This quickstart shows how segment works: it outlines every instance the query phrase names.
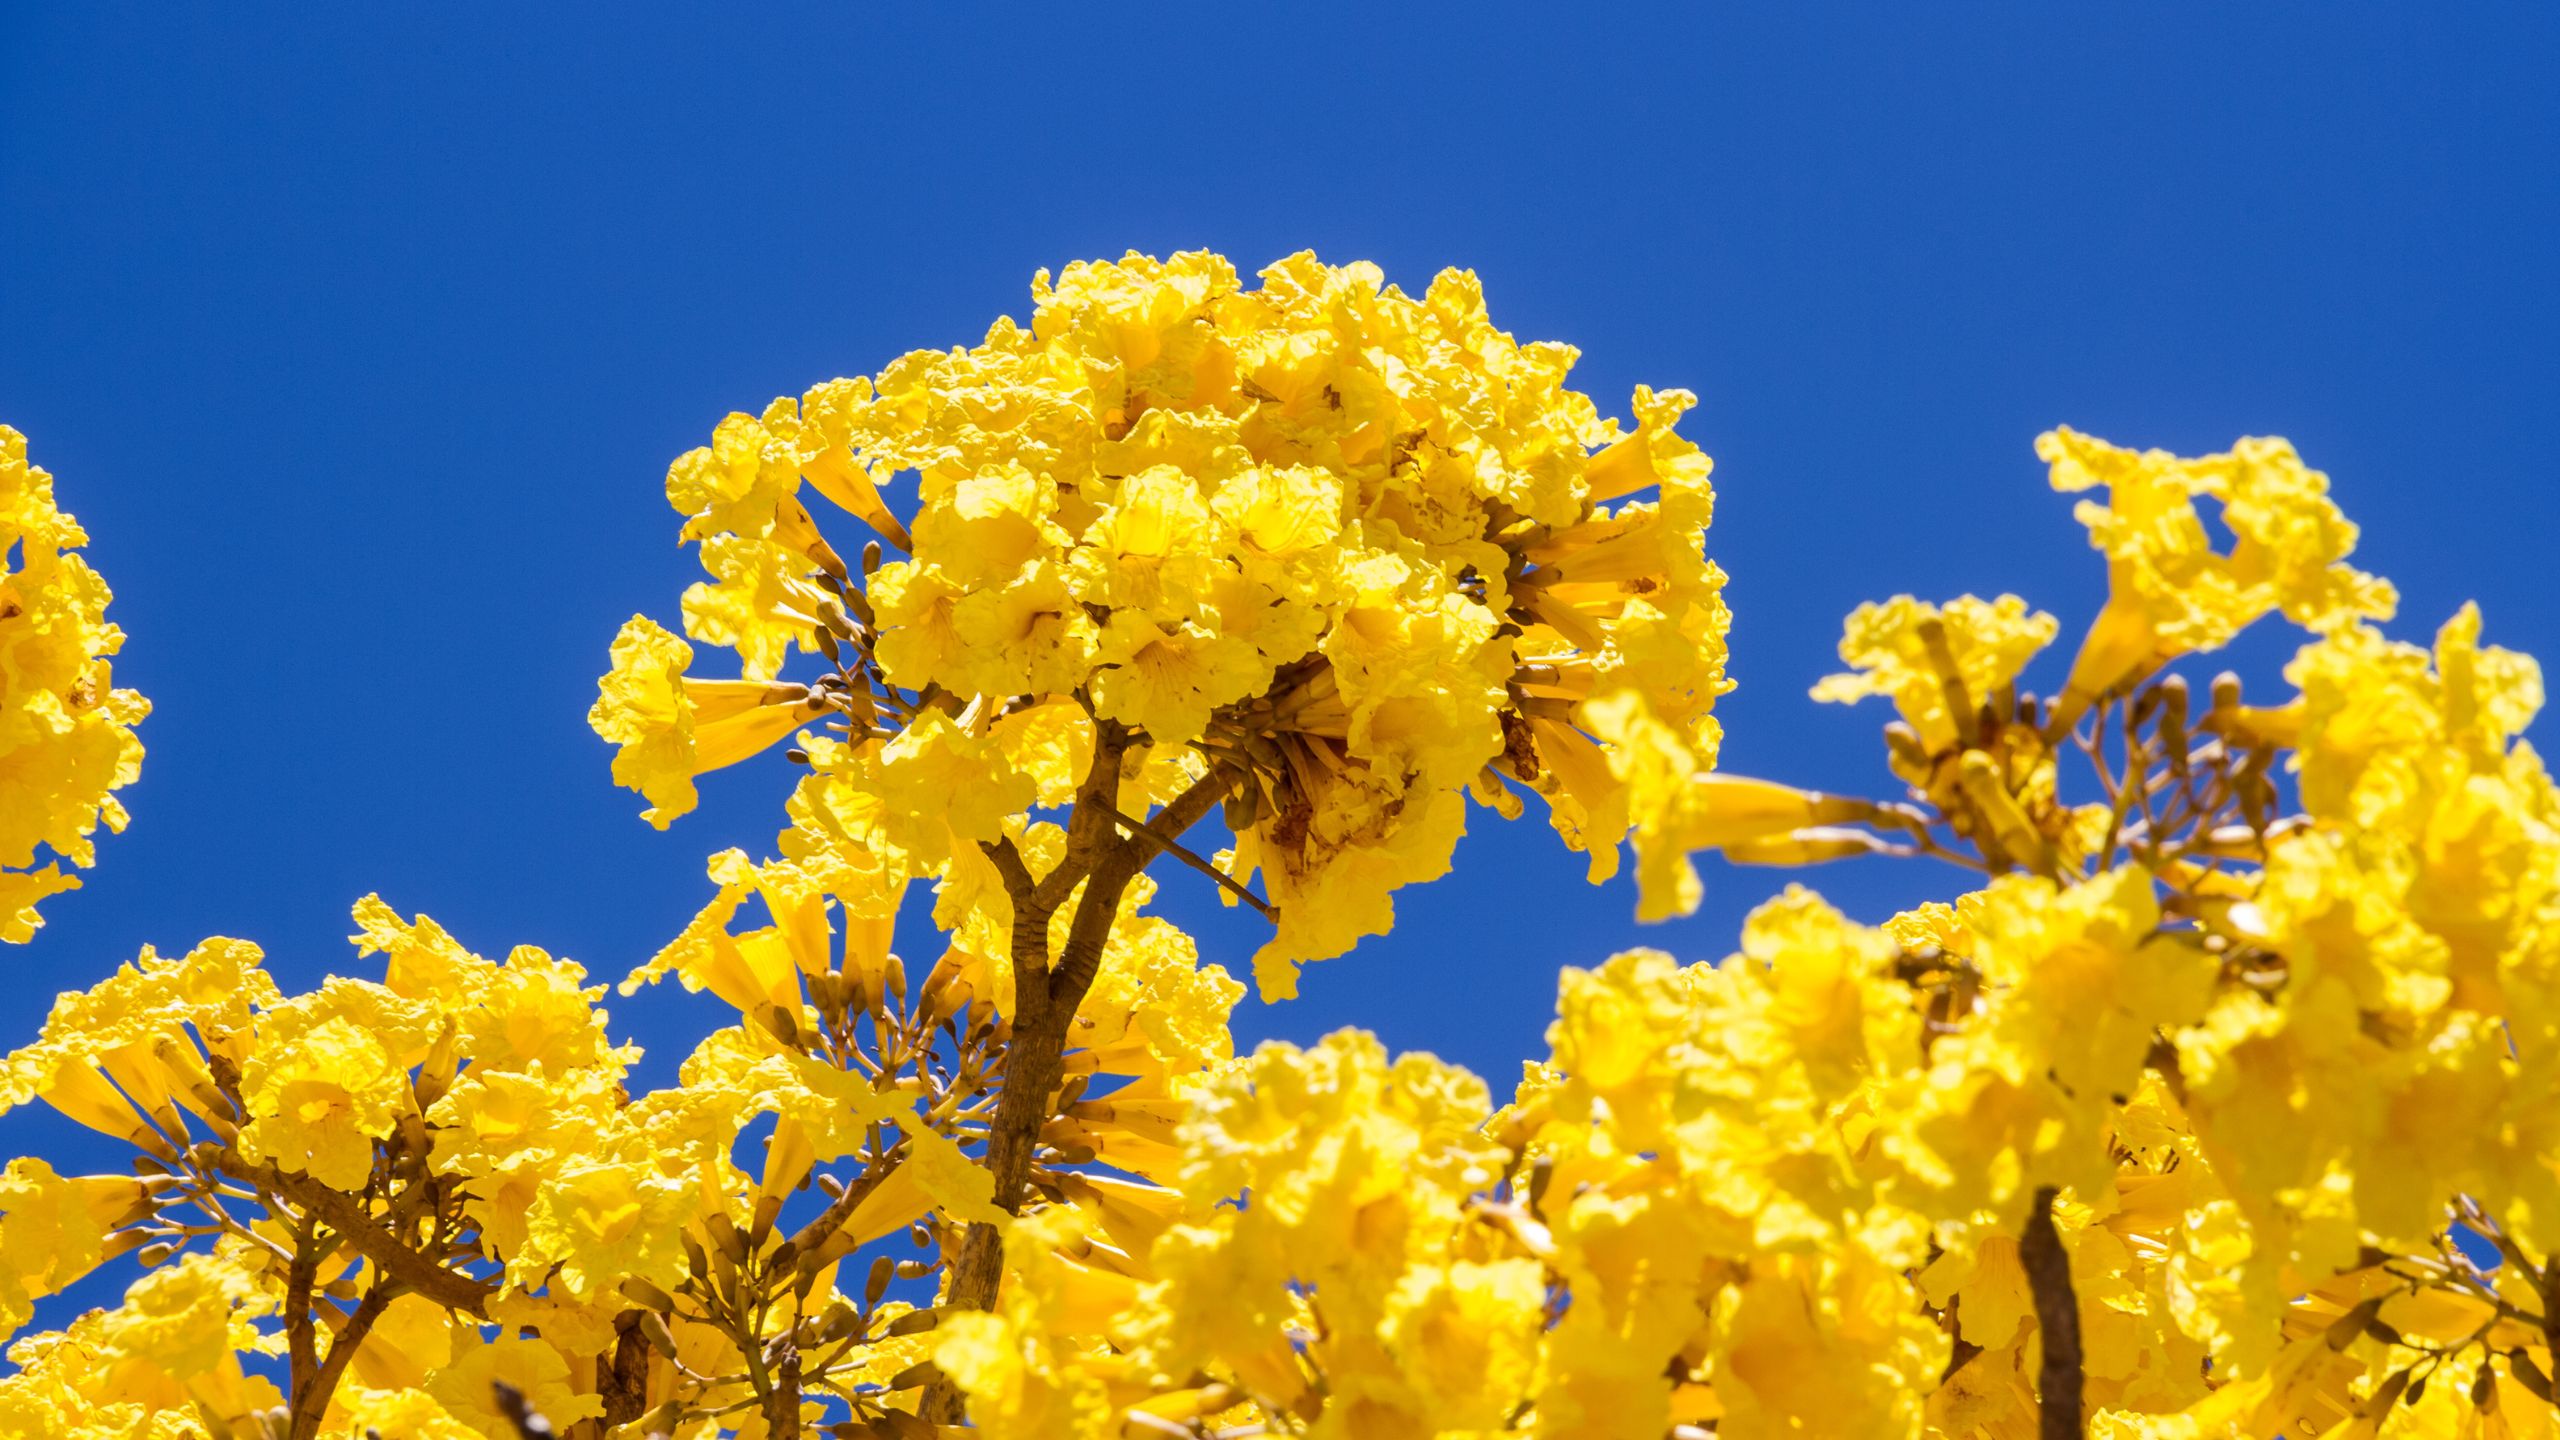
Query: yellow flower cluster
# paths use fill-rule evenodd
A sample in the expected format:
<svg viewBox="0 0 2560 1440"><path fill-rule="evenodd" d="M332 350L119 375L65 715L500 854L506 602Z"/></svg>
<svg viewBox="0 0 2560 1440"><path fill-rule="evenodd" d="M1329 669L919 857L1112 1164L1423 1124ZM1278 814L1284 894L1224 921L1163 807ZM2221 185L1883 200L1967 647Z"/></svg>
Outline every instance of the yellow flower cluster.
<svg viewBox="0 0 2560 1440"><path fill-rule="evenodd" d="M2226 453L2186 460L2158 450L2135 452L2062 428L2038 438L2037 453L2051 464L2054 489L2074 493L2104 487L2108 503L2082 500L2075 512L2108 562L2109 600L2083 644L2064 693L2066 705L2087 700L2153 664L2220 647L2253 621L2278 610L2297 624L2322 633L2361 619L2389 619L2397 605L2393 586L2343 564L2359 533L2327 496L2328 477L2303 465L2290 443L2278 438L2244 438ZM2216 549L2196 500L2216 501L2218 522L2234 537L2228 553Z"/></svg>
<svg viewBox="0 0 2560 1440"><path fill-rule="evenodd" d="M1337 955L1392 924L1391 891L1442 874L1464 823L1465 796L1516 814L1522 789L1546 796L1559 830L1606 879L1644 801L1622 751L1588 716L1599 701L1663 732L1685 757L1677 780L1713 765L1726 614L1700 539L1711 510L1707 460L1673 429L1692 396L1638 389L1631 433L1563 383L1576 352L1495 330L1474 276L1451 270L1416 298L1384 284L1376 268L1287 258L1248 289L1220 256L1076 264L1035 282L1031 324L1000 320L977 347L907 355L873 378L833 381L720 424L711 445L677 461L666 486L710 577L683 598L686 633L739 653L742 681L690 680L685 645L644 618L625 627L593 723L619 746L615 778L649 796L659 825L692 804L692 777L769 746L822 709L849 745L815 744L810 805L881 810L857 838L866 867L914 878L971 866L1014 811L1071 801L1098 726L1127 736L1157 767L1216 777L1235 839L1223 869L1240 884L1261 876L1277 928L1255 965L1266 995L1289 995L1298 962ZM799 499L803 482L876 532L870 559L853 573ZM811 687L776 682L795 647L833 666ZM1663 890L1664 861L1647 866L1649 911L1688 907L1695 894ZM883 499L911 473L916 491L902 518ZM1670 848L1637 823L1640 850Z"/></svg>
<svg viewBox="0 0 2560 1440"><path fill-rule="evenodd" d="M771 1435L785 1414L818 1423L831 1393L861 1393L875 1416L916 1398L887 1384L929 1358L936 1339L886 1287L896 1267L879 1257L866 1287L839 1292L839 1266L907 1230L939 1247L951 1226L1000 1221L989 1175L960 1148L980 1131L1004 1054L1004 1027L982 998L1005 983L1006 949L974 921L917 987L910 985L882 920L843 919L801 865L725 853L711 863L719 896L626 990L670 974L735 1006L739 1023L706 1036L666 1090L630 1093L631 1047L612 1045L581 967L524 946L495 963L370 896L355 908L360 952L381 957L380 981L333 977L305 995L279 991L253 945L214 939L180 960L147 953L92 990L63 995L38 1039L0 1063L0 1112L35 1099L138 1150L138 1176L63 1177L33 1158L0 1172L0 1321L23 1327L36 1302L136 1248L150 1269L117 1306L18 1340L0 1398L1 1435L205 1437L518 1436L494 1385L506 1384L554 1426L659 1424L627 1433ZM1243 991L1167 922L1144 914L1141 882L1114 929L1108 974L1076 1017L1075 1088L1108 1089L1108 1100L1064 1101L1049 1138L1124 1175L1178 1174L1177 1128L1208 1073L1231 1059L1226 1016ZM1060 1169L1043 1175L1117 1217L1159 1211L1177 1197L1150 1184ZM757 1367L788 1345L806 1346L794 1395ZM786 1226L784 1207L815 1185L835 1202ZM694 1419L744 1410L760 1418L740 1431Z"/></svg>
<svg viewBox="0 0 2560 1440"><path fill-rule="evenodd" d="M386 1393L430 1388L445 1369L482 1362L448 1308L499 1319L513 1311L571 1334L588 1275L646 1273L653 1250L675 1248L674 1223L700 1203L694 1171L718 1160L709 1130L618 1093L629 1051L608 1046L577 967L522 947L500 965L465 952L427 919L408 924L370 897L356 909L362 948L389 956L382 983L332 977L316 992L287 999L266 976L255 946L216 939L177 961L148 953L90 992L64 995L36 1043L9 1056L0 1107L35 1098L144 1152L148 1182L58 1181L38 1173L0 1202L0 1227L49 1226L48 1262L13 1261L14 1282L39 1295L76 1279L100 1258L105 1235L168 1257L203 1235L211 1247L143 1279L117 1310L90 1315L64 1335L20 1343L79 1367L96 1366L99 1343L123 1344L159 1367L150 1384L104 1383L34 1363L0 1386L0 1409L66 1386L111 1403L85 1423L137 1425L165 1411L244 1423L281 1398L271 1382L239 1370L233 1348L254 1354L310 1341L253 1326L253 1320L306 1306L314 1288L364 1301L346 1341L357 1378ZM213 1327L187 1365L131 1338L155 1319L168 1275L199 1275L187 1323ZM483 1260L535 1285L487 1285L463 1267ZM570 1390L557 1388L564 1416L581 1413ZM559 1271L547 1299L523 1293Z"/></svg>
<svg viewBox="0 0 2560 1440"><path fill-rule="evenodd" d="M37 1039L0 1061L0 1113L36 1100L134 1149L130 1174L66 1175L32 1157L0 1169L0 1319L19 1332L0 1383L0 1436L183 1440L689 1440L1532 1436L1582 1440L2551 1436L2560 1426L2560 792L2522 735L2544 699L2533 661L2486 645L2468 608L2422 649L2382 635L2393 592L2345 564L2355 532L2283 441L2190 460L2055 432L2039 445L2108 563L2108 596L2049 699L2026 687L2062 626L2018 597L1884 600L1850 615L1823 701L1884 697L1887 797L1832 796L1714 771L1724 615L1700 548L1705 462L1669 429L1687 399L1639 393L1629 435L1560 384L1571 353L1500 336L1464 275L1407 298L1366 268L1283 261L1249 291L1213 256L1079 266L1039 288L1033 323L726 422L667 482L711 576L683 605L691 640L739 651L739 679L694 678L691 643L635 617L590 717L660 825L694 805L694 777L791 738L801 777L774 858L712 856L709 903L622 990L671 978L727 1007L664 1088L641 1091L582 967L524 946L495 962L369 896L354 941L382 970L288 995L239 940L138 960L57 1004ZM1866 926L1795 886L1757 910L1720 964L1636 951L1563 975L1546 1051L1503 1103L1474 1075L1354 1031L1235 1054L1229 1017L1245 988L1149 907L1170 855L1277 920L1261 988L1389 923L1388 892L1444 866L1467 796L1509 814L1526 787L1604 875L1631 839L1647 915L1695 904L1694 849L1760 865L1899 854L1959 867L1946 897ZM2274 704L2177 671L2272 614L2306 632ZM908 557L842 560L796 497L806 482ZM938 954L914 975L895 946L913 882L929 882ZM57 1321L62 1291L119 1264L122 1301ZM1223 803L1233 849L1204 858L1181 838ZM918 494L903 519L882 497L912 470Z"/></svg>
<svg viewBox="0 0 2560 1440"><path fill-rule="evenodd" d="M623 1081L635 1051L609 1044L580 967L523 946L497 964L467 952L424 916L408 922L371 897L357 907L360 948L386 957L382 982L332 977L317 992L286 998L267 979L254 946L214 940L180 961L146 955L89 993L65 995L36 1043L7 1059L0 1108L36 1098L141 1150L145 1177L59 1177L38 1161L17 1161L0 1180L0 1300L13 1327L28 1319L28 1302L76 1281L107 1256L140 1245L155 1268L114 1308L16 1344L20 1373L0 1381L0 1411L22 1435L259 1435L271 1408L302 1403L241 1361L292 1352L294 1384L308 1388L314 1293L336 1297L341 1312L329 1351L335 1398L272 1434L514 1436L490 1385L504 1380L560 1425L603 1414L595 1365L614 1353L623 1286L675 1285L699 1236L754 1223L753 1181L730 1161L741 1125L797 1096L826 1115L858 1102L883 1119L899 1107L858 1080L816 1095L745 1032L715 1034L686 1066L682 1088L632 1098ZM680 1332L689 1354L717 1366L719 1338L697 1327Z"/></svg>
<svg viewBox="0 0 2560 1440"><path fill-rule="evenodd" d="M2157 628L2135 670L2049 708L2015 687L2058 626L2017 599L1871 605L1852 617L1827 700L1887 695L1900 711L1891 757L1911 796L1866 807L1875 845L1957 859L1986 873L1971 891L1864 928L1797 889L1752 916L1739 954L1710 967L1639 951L1564 978L1550 1056L1496 1115L1473 1078L1347 1032L1309 1051L1269 1045L1200 1088L1182 1134L1181 1212L1142 1231L1075 1203L1020 1221L1022 1283L993 1314L965 1317L935 1353L997 1435L1107 1435L1306 1425L1312 1433L1945 1437L2522 1436L2553 1433L2553 1337L2560 1334L2560 992L2560 794L2520 734L2543 699L2531 660L2484 646L2467 608L2424 650L2390 642L2354 617L2389 591L2343 569L2339 522L2254 531L2197 570L2291 576L2200 629ZM2282 607L2311 632L2282 705L2246 706L2226 676L2201 714L2160 664L2228 641L2255 611ZM1073 1264L1105 1235L1136 1298L1103 1305ZM2090 805L2057 803L2059 759L2077 749L2096 762ZM2141 470L2213 475L2240 462L2152 459ZM2279 442L2243 442L2245 463L2299 467ZM2047 453L2126 455L2065 435Z"/></svg>
<svg viewBox="0 0 2560 1440"><path fill-rule="evenodd" d="M2109 1125L2081 1122L2064 1084L2138 1084L2148 1036L2138 1012L2108 1014L2092 1047L2050 1019L2097 986L2090 973L2036 979L1932 1048L1932 994L1897 973L1898 946L1797 892L1754 916L1741 953L1715 968L1641 951L1566 977L1551 1055L1497 1116L1480 1081L1421 1055L1389 1062L1374 1040L1346 1031L1307 1051L1271 1044L1202 1087L1182 1134L1181 1211L1171 1224L1133 1225L1101 1206L1057 1206L1016 1228L1037 1246L1000 1312L947 1325L935 1359L990 1405L970 1413L998 1435L1119 1435L1128 1413L1233 1423L1322 1415L1326 1432L1660 1437L1677 1425L1713 1425L1718 1436L1976 1434L1936 1419L1952 1342L1923 1299L1930 1288L1982 1297L2005 1275L2007 1309L1979 1297L1963 1311L1969 1341L2009 1368L2033 1339L2010 1237L2036 1186L2069 1174L2089 1179L2118 1211ZM2145 944L2099 901L2025 881L1988 898L2005 943L1992 962L2005 981L2060 959L2130 969ZM2092 1375L2127 1384L2188 1362L2184 1400L2202 1391L2201 1346L2181 1340L2161 1304L2118 1295L2124 1320L2092 1345ZM2068 1244L2094 1257L2111 1243L2098 1215L2072 1214ZM2195 1009L2212 969L2188 964L2181 995L2145 998ZM1076 1260L1108 1246L1107 1274Z"/></svg>
<svg viewBox="0 0 2560 1440"><path fill-rule="evenodd" d="M28 463L26 437L0 424L0 942L25 943L40 924L38 901L80 884L41 852L85 868L95 863L93 835L100 824L121 832L128 812L110 793L137 779L144 750L132 730L148 713L149 703L136 691L113 688L109 658L122 647L123 633L103 616L111 595L104 581L77 551L88 539L74 519L56 506L50 472Z"/></svg>

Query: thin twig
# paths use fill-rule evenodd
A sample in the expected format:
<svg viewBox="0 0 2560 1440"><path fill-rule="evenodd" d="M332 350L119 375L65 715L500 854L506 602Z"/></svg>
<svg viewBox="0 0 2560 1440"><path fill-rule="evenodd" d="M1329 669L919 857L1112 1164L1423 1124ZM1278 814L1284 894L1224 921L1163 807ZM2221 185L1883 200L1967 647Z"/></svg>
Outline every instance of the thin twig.
<svg viewBox="0 0 2560 1440"><path fill-rule="evenodd" d="M1276 923L1276 911L1271 905L1234 878L1195 852L1158 834L1148 823L1134 819L1111 807L1103 806L1104 814L1166 854L1213 879L1223 888L1253 908L1266 919Z"/></svg>

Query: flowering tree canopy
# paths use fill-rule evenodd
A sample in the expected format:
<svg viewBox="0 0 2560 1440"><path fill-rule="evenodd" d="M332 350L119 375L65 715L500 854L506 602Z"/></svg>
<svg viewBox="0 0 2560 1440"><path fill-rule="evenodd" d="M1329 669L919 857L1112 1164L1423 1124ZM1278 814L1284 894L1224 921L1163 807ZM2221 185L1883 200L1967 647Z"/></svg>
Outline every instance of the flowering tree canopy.
<svg viewBox="0 0 2560 1440"><path fill-rule="evenodd" d="M2108 599L2075 647L2022 597L1881 600L1852 613L1820 701L1889 703L1873 798L1715 773L1727 617L1704 545L1707 461L1672 428L1691 397L1639 389L1627 425L1563 384L1574 352L1495 331L1470 275L1407 297L1369 268L1286 259L1248 288L1214 255L1074 265L976 348L924 353L724 421L666 482L705 570L672 630L637 616L620 631L591 719L661 828L694 806L698 777L779 745L803 768L771 856L714 855L707 904L624 991L671 976L735 1009L663 1089L636 1093L585 970L526 946L495 961L372 896L354 911L364 975L288 996L239 940L139 959L57 1009L0 1071L0 1108L39 1100L134 1147L132 1175L65 1176L30 1158L0 1176L0 1312L24 1327L41 1301L119 1256L142 1267L122 1303L19 1338L0 1386L0 1435L202 1437L991 1437L2133 1437L2550 1435L2560 1291L2560 796L2521 733L2542 701L2539 671L2460 611L2422 648L2386 637L2395 592L2347 563L2357 532L2283 440L2190 460L2055 430L2037 445L2106 565ZM1205 885L1270 921L1252 976L1266 998L1393 923L1392 892L1445 872L1471 805L1515 818L1532 791L1599 881L1631 843L1643 915L1695 906L1694 851L1765 866L1889 855L1948 866L1945 900L1862 924L1797 886L1764 904L1719 964L1635 951L1563 973L1548 1046L1512 1091L1355 1031L1235 1055L1227 1019L1245 988L1149 906L1159 884ZM2274 693L2182 668L2270 619L2303 632ZM891 933L919 881L943 949L911 969ZM66 744L55 771L0 774L100 803ZM113 635L74 638L97 707ZM695 643L735 651L737 675L692 675ZM870 533L823 535L803 487Z"/></svg>

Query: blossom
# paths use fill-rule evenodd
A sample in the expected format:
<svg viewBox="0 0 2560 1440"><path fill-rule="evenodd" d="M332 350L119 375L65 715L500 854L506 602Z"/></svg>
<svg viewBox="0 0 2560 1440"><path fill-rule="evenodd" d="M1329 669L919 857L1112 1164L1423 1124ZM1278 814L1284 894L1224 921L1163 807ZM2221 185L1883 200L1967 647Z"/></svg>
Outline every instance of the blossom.
<svg viewBox="0 0 2560 1440"><path fill-rule="evenodd" d="M1886 696L1932 752L1955 744L1959 726L1950 709L1953 697L1933 651L1942 646L1964 701L1977 706L1999 694L2058 633L2058 621L2047 613L2031 612L2021 598L2008 594L1988 603L1968 594L1939 607L1905 595L1884 603L1861 605L1848 619L1838 653L1854 670L1825 678L1811 692L1817 701L1850 702L1873 695Z"/></svg>
<svg viewBox="0 0 2560 1440"><path fill-rule="evenodd" d="M726 681L687 678L692 648L645 617L634 615L613 644L613 667L599 682L600 695L588 718L596 733L619 746L612 770L616 783L643 792L653 804L643 816L661 830L697 803L692 778L754 756L817 716L821 707L806 688L748 680Z"/></svg>
<svg viewBox="0 0 2560 1440"><path fill-rule="evenodd" d="M822 772L803 799L843 819L820 838L902 878L946 878L997 832L975 814L949 831L900 823L912 802L863 794L917 760L935 795L1025 804L1004 787L1053 763L1058 729L1113 729L1153 753L1194 749L1250 807L1234 810L1236 868L1264 876L1280 928L1255 970L1277 996L1303 961L1335 956L1389 922L1388 892L1440 874L1470 798L1510 815L1517 786L1548 798L1567 843L1592 850L1595 881L1613 871L1615 772L1566 752L1611 746L1574 709L1599 691L1636 693L1683 732L1705 738L1724 679L1722 577L1702 551L1712 507L1708 461L1675 428L1693 395L1639 387L1631 433L1567 385L1568 347L1520 342L1492 326L1476 277L1450 270L1417 296L1387 285L1376 267L1289 256L1248 285L1221 256L1196 253L1079 263L1035 279L1031 322L999 321L976 346L924 352L728 419L669 472L668 495L712 579L686 592L685 629L697 641L736 649L749 682L772 681L794 649L824 654L847 715L845 751L804 746ZM620 746L615 777L650 795L656 824L690 806L690 778L714 760L688 732L682 643L637 621L626 627L594 723ZM901 554L874 553L856 572L816 533L793 497L806 481ZM1695 895L1661 884L1649 859L1648 915L1695 904ZM866 754L867 716L890 734L885 754ZM1043 710L1059 721L1027 730L1004 720Z"/></svg>
<svg viewBox="0 0 2560 1440"><path fill-rule="evenodd" d="M426 1055L436 1022L430 1010L366 982L335 978L316 995L278 1005L261 1017L258 1047L242 1074L250 1121L242 1130L243 1150L342 1188L357 1188L373 1167L372 1139L384 1136L413 1102L406 1072Z"/></svg>
<svg viewBox="0 0 2560 1440"><path fill-rule="evenodd" d="M2068 693L2093 696L2140 668L2177 655L2219 648L2256 619L2278 609L2296 623L2324 632L2360 619L2388 619L2397 605L2392 586L2345 564L2359 533L2328 497L2328 477L2303 465L2290 443L2278 438L2243 438L2228 452L2186 460L2159 450L2129 451L2063 427L2039 437L2036 452L2050 464L2053 488L2069 493L2105 488L2107 503L2083 499L2074 510L2109 563L2110 601L2075 662ZM2235 537L2229 553L2217 550L2195 502L2202 497L2218 501L2220 522Z"/></svg>
<svg viewBox="0 0 2560 1440"><path fill-rule="evenodd" d="M111 596L106 583L78 552L88 538L73 518L56 507L51 473L29 463L26 436L0 424L0 941L24 943L41 923L36 907L42 899L80 884L44 854L85 869L95 863L94 833L102 824L111 832L123 830L129 814L112 793L138 778L144 750L133 731L151 708L138 692L113 686L110 659L123 647L123 631L103 618Z"/></svg>
<svg viewBox="0 0 2560 1440"><path fill-rule="evenodd" d="M145 1191L138 1180L120 1176L61 1177L39 1158L12 1160L0 1177L0 1322L13 1330L30 1319L30 1301L57 1292L88 1273L103 1259L111 1230L145 1205Z"/></svg>
<svg viewBox="0 0 2560 1440"><path fill-rule="evenodd" d="M559 1282L568 1295L585 1300L632 1278L664 1288L676 1284L683 1275L683 1253L679 1237L699 1206L688 1186L643 1164L584 1162L564 1157L565 1164L543 1179L527 1218L525 1241L510 1259L510 1277L529 1290L555 1265L559 1267Z"/></svg>

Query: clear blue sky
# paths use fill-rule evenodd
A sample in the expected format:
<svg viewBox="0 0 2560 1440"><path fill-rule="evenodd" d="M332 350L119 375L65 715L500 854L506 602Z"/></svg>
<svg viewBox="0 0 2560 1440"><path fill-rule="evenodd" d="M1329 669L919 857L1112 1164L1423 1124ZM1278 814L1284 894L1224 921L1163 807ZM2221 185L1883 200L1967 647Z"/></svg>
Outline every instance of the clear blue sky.
<svg viewBox="0 0 2560 1440"><path fill-rule="evenodd" d="M2550 426L2559 395L2560 13L2539 4L1701 5L1610 14L1580 6L1032 9L837 4L801 7L217 7L14 6L0 22L0 405L87 525L131 640L117 675L155 700L133 825L32 946L1 955L0 1044L29 1039L55 989L85 985L136 950L224 932L261 941L290 983L351 965L346 907L367 890L435 915L484 953L534 942L615 978L674 932L705 896L704 854L769 846L791 773L778 758L710 779L704 811L656 834L582 720L615 626L636 610L670 621L691 568L659 489L666 464L727 412L1024 314L1031 272L1085 256L1213 246L1249 268L1305 246L1417 287L1444 265L1477 268L1506 329L1583 347L1582 383L1616 411L1634 382L1692 387L1723 499L1710 547L1734 578L1728 768L1850 789L1875 784L1878 713L1811 706L1845 610L1869 596L2015 590L2080 625L2101 593L2101 572L2029 450L2053 422L2190 452L2281 432L2330 473L2417 637L2476 595L2496 640L2560 657ZM1352 1021L1478 1067L1504 1092L1550 1017L1555 971L1639 942L1712 958L1778 876L1712 867L1698 918L1640 931L1625 884L1594 892L1536 819L1471 836L1450 879L1408 897L1399 934L1309 972L1301 1001L1240 1012L1240 1031L1305 1039ZM717 1008L667 991L615 1007L660 1078ZM1858 870L1810 876L1872 919L1952 873ZM1254 935L1176 870L1173 907L1238 969ZM0 1122L0 1151L55 1147L66 1126L30 1113Z"/></svg>

